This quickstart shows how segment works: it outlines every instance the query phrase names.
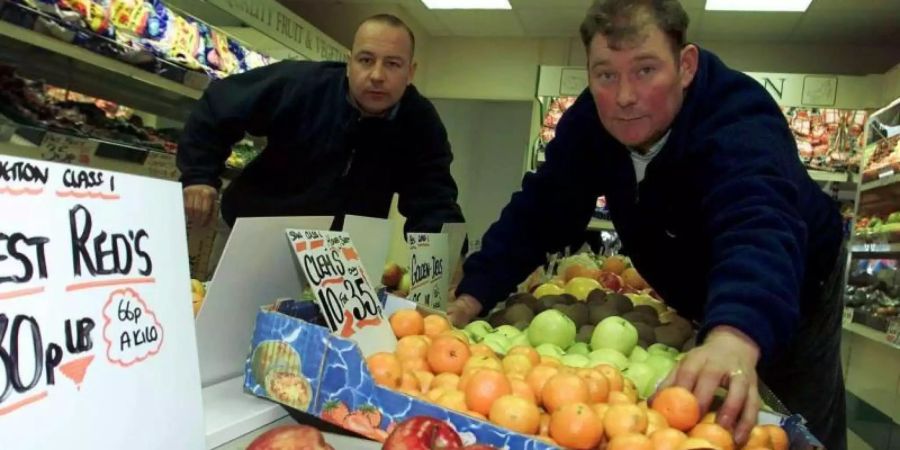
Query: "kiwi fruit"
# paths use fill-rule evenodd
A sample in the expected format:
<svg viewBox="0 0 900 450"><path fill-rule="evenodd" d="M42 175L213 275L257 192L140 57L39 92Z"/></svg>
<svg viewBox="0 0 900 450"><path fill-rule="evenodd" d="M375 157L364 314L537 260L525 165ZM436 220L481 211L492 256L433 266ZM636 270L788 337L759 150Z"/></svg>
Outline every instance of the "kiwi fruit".
<svg viewBox="0 0 900 450"><path fill-rule="evenodd" d="M600 289L595 289L590 292L586 299L587 304L592 306L593 305L603 305L606 301L607 294L604 290Z"/></svg>
<svg viewBox="0 0 900 450"><path fill-rule="evenodd" d="M633 324L638 323L649 323L650 318L644 314L634 311L632 311L621 315L622 318L628 321Z"/></svg>
<svg viewBox="0 0 900 450"><path fill-rule="evenodd" d="M491 313L487 320L490 325L495 328L500 326L506 324L504 320L505 310L501 309Z"/></svg>
<svg viewBox="0 0 900 450"><path fill-rule="evenodd" d="M640 340L639 338L637 345L646 350L652 344L647 342L648 341Z"/></svg>
<svg viewBox="0 0 900 450"><path fill-rule="evenodd" d="M656 343L655 331L654 327L646 323L642 322L633 323L633 324L637 330L639 340L650 343L651 344Z"/></svg>
<svg viewBox="0 0 900 450"><path fill-rule="evenodd" d="M617 312L614 306L610 303L607 303L601 306L589 306L589 323L596 325L605 318L617 315Z"/></svg>
<svg viewBox="0 0 900 450"><path fill-rule="evenodd" d="M518 293L510 296L506 301L506 306L510 307L517 304L527 305L526 306L533 310L538 300L530 293Z"/></svg>
<svg viewBox="0 0 900 450"><path fill-rule="evenodd" d="M673 348L681 348L691 336L691 331L686 332L677 325L673 324L661 326L654 329L654 331L656 342L666 345Z"/></svg>
<svg viewBox="0 0 900 450"><path fill-rule="evenodd" d="M564 303L571 304L579 301L578 300L574 295L573 295L566 293L562 293L564 294L560 294L560 296L563 300Z"/></svg>
<svg viewBox="0 0 900 450"><path fill-rule="evenodd" d="M621 314L627 313L633 310L634 306L630 299L624 295L618 294L609 294L606 298L607 304L613 305L618 313Z"/></svg>
<svg viewBox="0 0 900 450"><path fill-rule="evenodd" d="M506 307L503 316L506 323L513 324L522 321L529 322L533 319L534 313L530 307L521 303Z"/></svg>
<svg viewBox="0 0 900 450"><path fill-rule="evenodd" d="M681 349L682 352L685 353L691 350L696 347L697 344L696 339L697 335L694 335L685 342Z"/></svg>
<svg viewBox="0 0 900 450"><path fill-rule="evenodd" d="M521 331L523 331L529 326L530 322L531 321L518 321L512 325Z"/></svg>
<svg viewBox="0 0 900 450"><path fill-rule="evenodd" d="M590 343L593 333L595 327L589 324L588 325L584 325L579 328L576 337L576 342Z"/></svg>
<svg viewBox="0 0 900 450"><path fill-rule="evenodd" d="M585 325L590 325L590 310L588 306L584 303L579 302L571 305L569 305L568 317L576 324L576 328L580 328Z"/></svg>
<svg viewBox="0 0 900 450"><path fill-rule="evenodd" d="M634 307L633 312L640 313L656 318L658 323L659 319L659 315L656 309L649 305L638 305Z"/></svg>

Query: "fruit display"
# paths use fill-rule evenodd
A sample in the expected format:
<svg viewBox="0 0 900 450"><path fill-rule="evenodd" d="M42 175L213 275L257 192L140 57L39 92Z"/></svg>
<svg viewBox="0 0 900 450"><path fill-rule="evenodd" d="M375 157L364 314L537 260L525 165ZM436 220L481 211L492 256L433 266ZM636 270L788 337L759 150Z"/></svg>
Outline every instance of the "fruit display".
<svg viewBox="0 0 900 450"><path fill-rule="evenodd" d="M801 159L808 168L819 170L858 172L862 157L861 151L864 126L869 113L865 111L792 107L784 107L783 111L795 138Z"/></svg>
<svg viewBox="0 0 900 450"><path fill-rule="evenodd" d="M896 270L896 261L868 260L861 260L853 267L846 286L844 298L845 306L854 310L853 321L880 331L887 331L891 321L900 320L900 271Z"/></svg>
<svg viewBox="0 0 900 450"><path fill-rule="evenodd" d="M246 450L334 450L334 448L326 442L322 433L318 430L310 426L302 425L283 425L267 431L252 441Z"/></svg>
<svg viewBox="0 0 900 450"><path fill-rule="evenodd" d="M854 226L854 237L861 240L884 238L888 241L900 240L900 211L894 211L883 218L878 216L874 216L862 217L857 220ZM894 238L894 234L898 234L897 239Z"/></svg>
<svg viewBox="0 0 900 450"><path fill-rule="evenodd" d="M476 444L464 445L460 435L450 426L444 422L430 417L416 416L401 422L391 433L382 446L383 450L498 450L494 447L483 444Z"/></svg>
<svg viewBox="0 0 900 450"><path fill-rule="evenodd" d="M675 366L680 354L675 348L657 343L645 349L638 345L638 330L627 320L615 315L604 318L589 335L577 336L575 321L558 309L548 308L525 321L531 310L526 303L538 301L525 293L511 307L528 326L523 330L511 325L494 326L484 321L473 322L461 330L455 329L440 315L425 316L413 309L395 311L388 319L399 341L394 352L377 353L368 357L366 363L376 383L404 394L555 445L572 449L731 449L736 448L731 433L715 423L715 413L702 418L698 401L691 392L679 387L661 389L649 406L647 401L659 383ZM757 426L746 449L787 449L787 433L778 426ZM615 304L627 302L636 309L626 296L606 300ZM584 305L588 302L573 301L570 305ZM419 434L438 433L437 429ZM457 448L449 446L420 448ZM589 295L603 293L599 289Z"/></svg>
<svg viewBox="0 0 900 450"><path fill-rule="evenodd" d="M872 181L877 179L884 174L888 174L900 171L900 135L895 135L878 140L866 150L866 163L864 167L862 176L864 182Z"/></svg>
<svg viewBox="0 0 900 450"><path fill-rule="evenodd" d="M390 292L398 297L405 298L409 293L411 286L411 276L407 267L402 267L398 264L394 262L388 262L384 268L382 276L382 284Z"/></svg>

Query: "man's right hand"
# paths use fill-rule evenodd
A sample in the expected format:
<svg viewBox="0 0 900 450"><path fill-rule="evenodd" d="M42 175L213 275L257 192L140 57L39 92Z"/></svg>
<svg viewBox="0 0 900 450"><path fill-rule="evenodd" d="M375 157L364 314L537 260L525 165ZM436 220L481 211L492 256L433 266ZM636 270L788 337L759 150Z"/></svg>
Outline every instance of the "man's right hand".
<svg viewBox="0 0 900 450"><path fill-rule="evenodd" d="M188 186L183 189L183 193L185 212L189 224L196 225L204 227L210 224L214 216L217 197L217 189L211 186L202 184Z"/></svg>
<svg viewBox="0 0 900 450"><path fill-rule="evenodd" d="M463 294L450 303L447 310L449 319L453 325L460 328L466 325L480 313L482 306L478 300L467 294Z"/></svg>

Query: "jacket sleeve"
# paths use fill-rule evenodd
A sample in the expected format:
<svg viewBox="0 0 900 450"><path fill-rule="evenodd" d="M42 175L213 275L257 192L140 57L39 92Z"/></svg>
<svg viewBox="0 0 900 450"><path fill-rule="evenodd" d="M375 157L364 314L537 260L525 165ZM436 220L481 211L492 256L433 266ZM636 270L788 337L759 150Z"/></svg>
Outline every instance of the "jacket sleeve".
<svg viewBox="0 0 900 450"><path fill-rule="evenodd" d="M186 123L179 143L176 161L181 174L181 181L184 186L204 184L219 188L221 184L220 176L225 168L225 162L230 154L232 146L248 134L259 136L267 135L270 123L290 81L288 61L256 69L211 83L197 103Z"/></svg>
<svg viewBox="0 0 900 450"><path fill-rule="evenodd" d="M796 158L796 150L789 134L780 132L774 123L764 127L742 123L722 130L704 146L708 165L703 177L702 219L705 232L712 237L710 251L711 260L704 320L700 332L701 339L713 328L720 325L733 326L750 336L761 348L761 360L771 359L780 343L787 342L796 329L799 317L799 299L804 275L807 246L807 229L798 209L798 190L792 179L801 169Z"/></svg>
<svg viewBox="0 0 900 450"><path fill-rule="evenodd" d="M481 250L468 258L464 267L464 277L457 290L457 295L468 294L478 299L485 314L509 294L537 267L546 261L546 253L559 251L573 242L572 236L583 237L599 193L592 188L595 184L597 167L592 159L584 156L599 151L582 131L585 126L599 126L594 118L592 122L583 117L578 124L571 109L558 124L555 137L548 145L546 152L547 160L536 172L525 174L521 190L513 195L511 201L503 210L498 221L493 224L484 236Z"/></svg>
<svg viewBox="0 0 900 450"><path fill-rule="evenodd" d="M440 232L444 223L463 223L465 219L457 202L458 192L457 186L451 174L450 168L453 158L447 133L432 105L427 109L417 126L418 130L414 135L419 136L412 139L409 156L412 160L409 170L399 187L398 209L406 219L404 232Z"/></svg>

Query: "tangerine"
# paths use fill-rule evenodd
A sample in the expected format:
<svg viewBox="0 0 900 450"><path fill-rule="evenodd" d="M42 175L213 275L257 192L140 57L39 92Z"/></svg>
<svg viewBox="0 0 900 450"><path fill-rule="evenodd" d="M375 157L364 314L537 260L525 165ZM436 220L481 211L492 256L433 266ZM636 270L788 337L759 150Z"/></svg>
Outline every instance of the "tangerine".
<svg viewBox="0 0 900 450"><path fill-rule="evenodd" d="M646 430L648 423L648 419L646 414L639 406L632 404L616 404L610 406L604 417L603 422L604 428L608 437L612 439L618 436L631 433L642 433Z"/></svg>
<svg viewBox="0 0 900 450"><path fill-rule="evenodd" d="M759 426L754 426L751 430L748 441L743 447L746 449L758 447L773 449L773 444L770 435L766 428Z"/></svg>
<svg viewBox="0 0 900 450"><path fill-rule="evenodd" d="M652 435L656 431L669 428L668 422L665 417L659 412L655 410L651 409L641 408L646 412L648 420L648 424L646 432L647 435Z"/></svg>
<svg viewBox="0 0 900 450"><path fill-rule="evenodd" d="M452 329L450 322L442 316L433 314L424 318L424 335L431 337L436 337L444 332Z"/></svg>
<svg viewBox="0 0 900 450"><path fill-rule="evenodd" d="M464 367L470 357L470 352L467 345L453 337L447 336L443 336L435 339L433 343L429 348L427 354L427 360L428 364L435 373L444 373L448 372L457 374L461 374Z"/></svg>
<svg viewBox="0 0 900 450"><path fill-rule="evenodd" d="M403 372L401 364L397 357L393 353L380 352L372 355L367 358L367 365L376 383L392 389L398 388L401 384Z"/></svg>
<svg viewBox="0 0 900 450"><path fill-rule="evenodd" d="M503 358L502 363L503 371L508 374L516 374L527 375L533 367L533 365L528 357L524 355L519 354L517 355L508 355Z"/></svg>
<svg viewBox="0 0 900 450"><path fill-rule="evenodd" d="M397 338L402 338L408 336L419 335L423 334L425 327L425 323L421 314L417 311L413 309L404 309L393 313L389 319L392 330Z"/></svg>
<svg viewBox="0 0 900 450"><path fill-rule="evenodd" d="M599 372L606 377L609 383L609 392L622 391L624 386L624 379L620 371L614 367L606 364L601 364L594 367L593 369Z"/></svg>
<svg viewBox="0 0 900 450"><path fill-rule="evenodd" d="M430 385L432 389L436 388L453 389L458 389L459 387L460 376L454 373L447 372L436 375Z"/></svg>
<svg viewBox="0 0 900 450"><path fill-rule="evenodd" d="M512 378L508 377L512 391L512 395L518 396L526 400L535 405L537 405L537 400L535 395L528 383L521 379L516 378Z"/></svg>
<svg viewBox="0 0 900 450"><path fill-rule="evenodd" d="M480 370L473 374L465 388L465 399L468 409L486 415L490 413L493 403L499 398L513 393L509 382L501 372L493 370Z"/></svg>
<svg viewBox="0 0 900 450"><path fill-rule="evenodd" d="M763 427L769 434L772 444L772 448L775 450L787 450L789 447L789 440L787 434L784 429L777 425L764 425Z"/></svg>
<svg viewBox="0 0 900 450"><path fill-rule="evenodd" d="M395 351L396 356L401 360L410 359L424 358L426 357L429 344L421 335L412 335L399 338Z"/></svg>
<svg viewBox="0 0 900 450"><path fill-rule="evenodd" d="M551 413L564 406L571 403L587 403L589 400L589 389L584 380L574 374L566 373L558 373L547 380L541 391L541 397L544 407Z"/></svg>
<svg viewBox="0 0 900 450"><path fill-rule="evenodd" d="M605 450L655 450L651 439L645 435L637 433L628 433L616 437L611 440Z"/></svg>
<svg viewBox="0 0 900 450"><path fill-rule="evenodd" d="M540 365L533 368L526 377L526 381L531 388L539 404L543 402L542 391L545 385L549 379L559 373L559 370L555 367Z"/></svg>
<svg viewBox="0 0 900 450"><path fill-rule="evenodd" d="M722 450L734 450L734 442L732 434L723 427L717 424L698 424L687 434L691 438L697 438L705 440Z"/></svg>
<svg viewBox="0 0 900 450"><path fill-rule="evenodd" d="M527 400L516 395L504 395L493 402L489 412L489 416L490 421L498 425L519 433L526 434L534 434L538 432L540 428L540 412L535 404Z"/></svg>
<svg viewBox="0 0 900 450"><path fill-rule="evenodd" d="M682 431L672 428L667 428L663 429L660 429L650 434L650 438L654 446L654 450L676 450L681 443L687 439L687 435Z"/></svg>
<svg viewBox="0 0 900 450"><path fill-rule="evenodd" d="M579 449L593 449L600 443L603 437L603 427L591 407L584 403L576 402L567 404L552 413L549 428L549 435L560 445L568 448Z"/></svg>
<svg viewBox="0 0 900 450"><path fill-rule="evenodd" d="M432 371L426 359L424 358L410 358L406 359L398 358L402 367L404 371Z"/></svg>
<svg viewBox="0 0 900 450"><path fill-rule="evenodd" d="M662 414L665 418L670 427L686 432L692 429L697 424L700 419L700 406L695 396L688 390L679 386L674 386L663 389L658 393L653 401L652 408Z"/></svg>
<svg viewBox="0 0 900 450"><path fill-rule="evenodd" d="M474 344L470 345L470 351L472 356L488 356L493 358L497 357L496 353L489 347L483 343Z"/></svg>
<svg viewBox="0 0 900 450"><path fill-rule="evenodd" d="M458 390L448 390L439 397L436 403L439 405L452 410L464 413L468 412L466 405L465 394Z"/></svg>
<svg viewBox="0 0 900 450"><path fill-rule="evenodd" d="M523 355L529 358L533 366L538 366L541 362L541 355L533 348L529 346L523 345L518 345L513 347L507 352L507 356L512 355Z"/></svg>

